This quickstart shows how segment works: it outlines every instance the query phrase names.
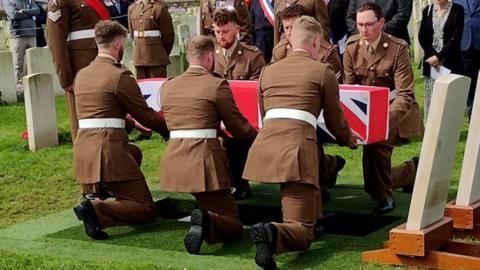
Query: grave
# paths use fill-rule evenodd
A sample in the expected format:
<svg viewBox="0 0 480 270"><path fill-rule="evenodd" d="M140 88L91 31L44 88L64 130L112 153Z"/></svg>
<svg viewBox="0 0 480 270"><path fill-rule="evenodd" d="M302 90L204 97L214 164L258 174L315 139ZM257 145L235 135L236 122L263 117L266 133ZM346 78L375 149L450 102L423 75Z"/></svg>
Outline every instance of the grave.
<svg viewBox="0 0 480 270"><path fill-rule="evenodd" d="M14 74L13 65L12 53L9 51L0 51L0 63L2 63L0 66L0 84L1 100L5 101L10 104L17 102L17 97L15 87L15 78Z"/></svg>
<svg viewBox="0 0 480 270"><path fill-rule="evenodd" d="M52 77L53 87L55 96L64 96L64 91L60 84L53 62L53 60L50 49L47 47L36 47L34 48L30 48L26 50L25 61L27 68L27 75L38 73L43 73L50 74Z"/></svg>

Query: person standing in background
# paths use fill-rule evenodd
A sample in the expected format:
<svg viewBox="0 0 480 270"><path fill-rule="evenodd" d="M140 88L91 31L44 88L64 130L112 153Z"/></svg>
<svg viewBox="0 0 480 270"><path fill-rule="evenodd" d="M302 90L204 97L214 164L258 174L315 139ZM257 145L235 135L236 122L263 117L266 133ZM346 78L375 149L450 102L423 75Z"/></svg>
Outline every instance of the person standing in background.
<svg viewBox="0 0 480 270"><path fill-rule="evenodd" d="M6 5L5 9L9 25L11 36L13 40L13 49L12 47L17 93L23 93L23 88L24 64L24 59L26 51L29 48L36 47L36 26L34 17L40 15L40 9L33 0L6 0Z"/></svg>
<svg viewBox="0 0 480 270"><path fill-rule="evenodd" d="M441 67L449 69L452 73L459 74L464 74L461 53L461 43L464 26L464 11L463 7L448 0L435 0L434 3L425 7L422 13L422 19L418 35L420 44L424 51L423 66L423 74L425 78L424 113L424 121L427 121L431 98L435 79L432 75L435 71L440 72Z"/></svg>
<svg viewBox="0 0 480 270"><path fill-rule="evenodd" d="M273 46L273 25L267 18L264 8L260 3L261 0L253 0L251 5L250 14L251 24L253 29L252 34L252 43L261 50L265 60L267 63L271 61ZM268 1L271 5L275 5L273 0L265 0L263 1Z"/></svg>
<svg viewBox="0 0 480 270"><path fill-rule="evenodd" d="M134 47L133 52L133 61L136 71L136 79L163 77L167 77L167 65L170 64L169 56L173 47L175 36L172 19L167 6L162 0L138 0L128 8L128 22L130 35L132 35Z"/></svg>
<svg viewBox="0 0 480 270"><path fill-rule="evenodd" d="M471 78L471 81L469 93L467 101L467 113L470 120L472 109L478 77L480 69L480 0L455 0L454 2L464 7L464 28L461 43L461 48L465 75Z"/></svg>

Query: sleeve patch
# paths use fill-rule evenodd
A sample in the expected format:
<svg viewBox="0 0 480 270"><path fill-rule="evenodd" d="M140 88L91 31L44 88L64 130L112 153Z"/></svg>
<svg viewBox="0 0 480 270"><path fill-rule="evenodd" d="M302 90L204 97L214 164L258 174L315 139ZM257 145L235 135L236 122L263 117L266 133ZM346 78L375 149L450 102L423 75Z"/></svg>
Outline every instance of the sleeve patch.
<svg viewBox="0 0 480 270"><path fill-rule="evenodd" d="M55 11L48 11L48 19L54 22L58 21L61 18L62 14L61 9L59 9Z"/></svg>

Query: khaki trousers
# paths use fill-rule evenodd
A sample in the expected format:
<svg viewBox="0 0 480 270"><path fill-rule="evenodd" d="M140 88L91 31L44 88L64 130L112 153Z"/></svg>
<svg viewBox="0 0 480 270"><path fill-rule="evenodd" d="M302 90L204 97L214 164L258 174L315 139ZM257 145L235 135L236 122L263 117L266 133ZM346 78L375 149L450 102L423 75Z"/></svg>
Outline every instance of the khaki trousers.
<svg viewBox="0 0 480 270"><path fill-rule="evenodd" d="M414 184L416 173L416 169L413 160L406 161L399 166L392 168L391 165L391 157L393 152L394 146L387 142L374 143L376 144L365 145L363 148L363 161L364 187L366 192L371 196L372 200L379 202L384 200L388 197L392 197L392 190L398 188L409 186Z"/></svg>
<svg viewBox="0 0 480 270"><path fill-rule="evenodd" d="M156 78L166 78L167 76L167 71L166 66L135 66L136 70L136 77L137 79Z"/></svg>
<svg viewBox="0 0 480 270"><path fill-rule="evenodd" d="M322 203L318 201L319 195L319 190L313 185L290 182L281 184L281 201L283 217L283 223L273 223L277 229L276 255L291 251L302 251L308 249L311 243L314 239L314 231L318 213L319 203Z"/></svg>
<svg viewBox="0 0 480 270"><path fill-rule="evenodd" d="M207 231L205 241L210 245L233 240L237 240L241 237L243 228L240 218L238 208L229 190L220 190L215 191L196 193L191 193L197 200L199 209L207 211L209 216L209 228Z"/></svg>
<svg viewBox="0 0 480 270"><path fill-rule="evenodd" d="M103 183L104 185L108 187L116 199L98 200L92 200L91 203L92 203L98 218L102 229L110 227L119 226L150 223L154 221L157 216L157 210L154 203L147 185L144 179L138 179L140 180L123 181Z"/></svg>

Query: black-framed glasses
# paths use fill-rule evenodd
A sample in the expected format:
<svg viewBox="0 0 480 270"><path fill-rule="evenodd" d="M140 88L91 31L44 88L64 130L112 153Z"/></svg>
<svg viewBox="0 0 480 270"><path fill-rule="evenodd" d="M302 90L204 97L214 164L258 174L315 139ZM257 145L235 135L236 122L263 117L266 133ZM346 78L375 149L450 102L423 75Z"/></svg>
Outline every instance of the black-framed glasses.
<svg viewBox="0 0 480 270"><path fill-rule="evenodd" d="M358 23L357 21L357 27L360 27L358 28L363 27L370 28L374 26L378 21L379 20L372 22Z"/></svg>

